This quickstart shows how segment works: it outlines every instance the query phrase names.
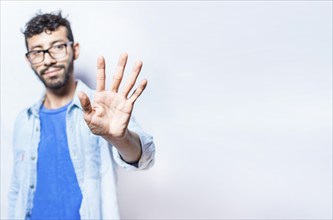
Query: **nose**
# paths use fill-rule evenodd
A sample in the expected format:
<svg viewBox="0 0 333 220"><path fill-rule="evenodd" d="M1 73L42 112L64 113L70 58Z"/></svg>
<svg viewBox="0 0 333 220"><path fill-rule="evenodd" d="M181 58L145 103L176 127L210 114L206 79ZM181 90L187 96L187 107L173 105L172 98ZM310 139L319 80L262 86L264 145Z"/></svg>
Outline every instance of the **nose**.
<svg viewBox="0 0 333 220"><path fill-rule="evenodd" d="M44 55L44 65L47 66L51 65L55 63L56 63L56 59L54 59L47 51Z"/></svg>

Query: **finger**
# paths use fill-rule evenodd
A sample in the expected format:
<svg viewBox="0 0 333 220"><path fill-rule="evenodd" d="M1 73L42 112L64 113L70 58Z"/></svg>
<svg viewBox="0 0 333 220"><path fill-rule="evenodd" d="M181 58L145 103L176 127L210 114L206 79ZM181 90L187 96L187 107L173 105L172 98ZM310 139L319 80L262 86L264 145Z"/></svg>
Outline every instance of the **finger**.
<svg viewBox="0 0 333 220"><path fill-rule="evenodd" d="M84 92L80 91L78 94L78 97L79 99L84 112L84 114L90 114L92 112L92 108L89 98Z"/></svg>
<svg viewBox="0 0 333 220"><path fill-rule="evenodd" d="M129 99L129 100L133 105L137 99L142 93L145 89L147 85L148 81L145 79L141 81L140 85L133 93Z"/></svg>
<svg viewBox="0 0 333 220"><path fill-rule="evenodd" d="M128 57L127 53L122 53L119 58L117 66L116 72L113 77L111 85L111 91L116 92L118 92L119 87L123 77L123 75L127 61Z"/></svg>
<svg viewBox="0 0 333 220"><path fill-rule="evenodd" d="M141 70L143 64L142 61L137 61L133 68L132 73L126 82L126 83L123 90L122 94L126 97L127 97L130 91L131 91L135 84L138 76Z"/></svg>
<svg viewBox="0 0 333 220"><path fill-rule="evenodd" d="M101 91L105 90L105 80L106 76L105 71L105 60L103 56L101 56L98 58L97 65L97 73L96 80L97 80L96 87L96 91Z"/></svg>

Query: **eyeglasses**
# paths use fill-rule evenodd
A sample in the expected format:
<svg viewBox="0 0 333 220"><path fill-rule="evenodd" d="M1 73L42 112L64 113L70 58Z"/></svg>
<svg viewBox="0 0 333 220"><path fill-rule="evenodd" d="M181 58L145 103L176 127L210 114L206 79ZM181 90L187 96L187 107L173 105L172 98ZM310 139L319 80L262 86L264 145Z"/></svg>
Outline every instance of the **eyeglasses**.
<svg viewBox="0 0 333 220"><path fill-rule="evenodd" d="M65 57L67 54L67 46L68 46L74 43L71 41L66 43L55 45L45 50L34 50L30 51L25 54L27 58L31 64L37 64L43 62L45 57L45 53L47 53L54 59L59 59Z"/></svg>

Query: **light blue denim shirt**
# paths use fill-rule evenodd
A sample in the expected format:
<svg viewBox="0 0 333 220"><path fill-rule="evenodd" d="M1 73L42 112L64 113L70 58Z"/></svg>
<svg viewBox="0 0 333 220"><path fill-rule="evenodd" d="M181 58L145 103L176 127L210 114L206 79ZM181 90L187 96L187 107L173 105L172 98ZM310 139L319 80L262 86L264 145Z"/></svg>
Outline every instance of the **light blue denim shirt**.
<svg viewBox="0 0 333 220"><path fill-rule="evenodd" d="M83 118L83 113L81 105L77 95L78 91L84 91L93 101L94 91L89 88L82 82L78 80L75 94L73 102L69 105L66 115L66 126L70 156L72 160L74 168L83 197L80 209L80 213L81 219L119 219L118 207L116 189L116 166L122 167L128 170L141 170L150 168L154 163L155 148L152 136L144 132L132 116L129 125L129 129L137 133L140 137L142 149L142 154L137 167L129 164L123 161L115 147L99 136L94 135L89 129ZM17 117L14 128L13 146L14 154L14 167L12 175L12 180L9 192L9 219L29 219L32 209L34 193L36 187L38 151L38 147L40 139L40 127L39 110L43 102L44 95L38 102L31 107L21 112Z"/></svg>

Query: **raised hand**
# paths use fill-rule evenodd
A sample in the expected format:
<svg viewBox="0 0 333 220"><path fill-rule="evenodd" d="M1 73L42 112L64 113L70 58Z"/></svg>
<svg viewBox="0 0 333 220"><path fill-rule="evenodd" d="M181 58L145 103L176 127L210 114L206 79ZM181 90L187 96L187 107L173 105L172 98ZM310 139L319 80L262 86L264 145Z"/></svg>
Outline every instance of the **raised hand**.
<svg viewBox="0 0 333 220"><path fill-rule="evenodd" d="M93 105L86 94L82 92L78 94L84 113L84 118L92 133L102 136L108 140L117 143L122 141L128 134L128 125L133 108L135 102L145 89L147 84L147 80L142 80L140 84L130 96L129 94L135 84L142 67L142 62L138 61L134 66L131 74L127 80L122 91L118 91L123 78L125 68L128 56L125 52L119 58L116 72L113 77L110 90L105 90L105 82L106 78L105 69L105 61L103 57L98 57L97 68L97 79L96 92L94 98Z"/></svg>

